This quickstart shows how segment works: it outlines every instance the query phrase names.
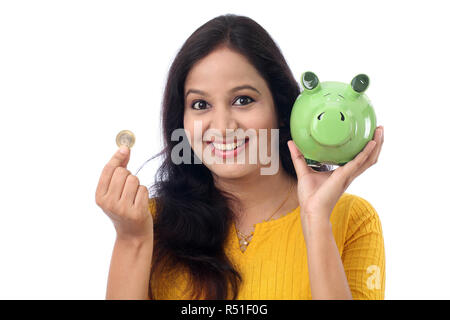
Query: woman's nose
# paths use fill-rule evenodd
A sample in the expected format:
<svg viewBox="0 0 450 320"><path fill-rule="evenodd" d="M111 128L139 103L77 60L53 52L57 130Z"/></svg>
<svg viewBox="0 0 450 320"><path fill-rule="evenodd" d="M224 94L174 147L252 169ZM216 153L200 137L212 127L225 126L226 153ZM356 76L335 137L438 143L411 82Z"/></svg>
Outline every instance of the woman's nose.
<svg viewBox="0 0 450 320"><path fill-rule="evenodd" d="M235 119L235 115L232 111L232 107L223 105L217 106L212 114L211 125L210 127L220 131L225 138L226 133L226 129L231 130L236 130L238 127L237 119Z"/></svg>

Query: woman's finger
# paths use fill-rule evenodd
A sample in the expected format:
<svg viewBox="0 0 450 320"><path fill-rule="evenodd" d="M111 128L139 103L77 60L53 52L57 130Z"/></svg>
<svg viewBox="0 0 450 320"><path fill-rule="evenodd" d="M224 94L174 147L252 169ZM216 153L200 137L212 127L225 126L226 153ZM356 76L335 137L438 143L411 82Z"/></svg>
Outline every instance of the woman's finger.
<svg viewBox="0 0 450 320"><path fill-rule="evenodd" d="M370 167L374 164L375 164L378 158L381 151L382 145L384 141L383 130L382 126L378 127L375 133L374 141L377 143L376 146L363 165L356 172L354 177L358 176L359 175Z"/></svg>
<svg viewBox="0 0 450 320"><path fill-rule="evenodd" d="M107 193L110 184L114 173L117 167L122 167L126 169L130 158L130 152L129 148L125 147L119 149L115 152L113 156L110 160L105 166L101 174L98 184L96 192L96 197L97 201ZM120 151L123 150L123 152Z"/></svg>
<svg viewBox="0 0 450 320"><path fill-rule="evenodd" d="M307 165L306 161L303 155L295 144L292 140L288 140L288 146L297 176L298 179L311 172L311 168Z"/></svg>
<svg viewBox="0 0 450 320"><path fill-rule="evenodd" d="M373 163L376 163L378 160L380 152L381 152L382 146L384 142L384 129L382 126L380 129L380 138L378 143L377 141L377 145L376 156L375 155L374 159Z"/></svg>
<svg viewBox="0 0 450 320"><path fill-rule="evenodd" d="M374 150L377 144L376 140L370 140L365 147L354 159L347 163L342 167L342 174L345 178L346 184L350 184L350 183L358 174L359 169L361 169L366 162L369 157Z"/></svg>
<svg viewBox="0 0 450 320"><path fill-rule="evenodd" d="M128 204L132 204L129 206L133 206L138 188L140 184L139 178L131 174L127 176L127 177L120 201L122 201Z"/></svg>

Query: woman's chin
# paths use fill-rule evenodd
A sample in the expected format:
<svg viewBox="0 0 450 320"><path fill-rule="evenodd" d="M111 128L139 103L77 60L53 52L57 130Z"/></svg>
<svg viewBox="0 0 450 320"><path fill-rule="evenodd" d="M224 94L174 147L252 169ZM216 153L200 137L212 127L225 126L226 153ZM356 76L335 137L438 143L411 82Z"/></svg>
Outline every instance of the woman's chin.
<svg viewBox="0 0 450 320"><path fill-rule="evenodd" d="M240 164L229 164L223 163L225 164L215 164L209 167L212 173L214 173L217 177L221 178L232 179L241 178L250 174L254 171L258 169L258 165Z"/></svg>

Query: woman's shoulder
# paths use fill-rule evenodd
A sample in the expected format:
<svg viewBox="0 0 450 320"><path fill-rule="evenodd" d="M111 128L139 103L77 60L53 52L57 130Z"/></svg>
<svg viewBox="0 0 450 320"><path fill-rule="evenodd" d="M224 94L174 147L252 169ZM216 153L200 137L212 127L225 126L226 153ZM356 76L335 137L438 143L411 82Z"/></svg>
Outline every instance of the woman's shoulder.
<svg viewBox="0 0 450 320"><path fill-rule="evenodd" d="M381 223L377 212L374 206L364 197L349 193L344 193L338 201L331 215L330 220L334 226L342 232L342 237L345 238L349 234L362 227L369 224L376 225L381 228Z"/></svg>
<svg viewBox="0 0 450 320"><path fill-rule="evenodd" d="M358 216L364 219L371 217L378 217L378 215L374 205L365 198L354 194L346 193L346 197L342 200L347 204L350 216L351 217L355 218Z"/></svg>
<svg viewBox="0 0 450 320"><path fill-rule="evenodd" d="M363 197L353 194L345 192L340 198L337 203L333 211L336 211L342 215L345 214L349 215L353 214L366 215L370 216L373 215L377 215L376 209L374 207L368 200Z"/></svg>
<svg viewBox="0 0 450 320"><path fill-rule="evenodd" d="M375 229L381 233L381 222L378 213L373 204L366 199L360 196L355 195L351 195L352 198L349 209L349 217L348 224L350 229L356 230L361 228L368 232Z"/></svg>

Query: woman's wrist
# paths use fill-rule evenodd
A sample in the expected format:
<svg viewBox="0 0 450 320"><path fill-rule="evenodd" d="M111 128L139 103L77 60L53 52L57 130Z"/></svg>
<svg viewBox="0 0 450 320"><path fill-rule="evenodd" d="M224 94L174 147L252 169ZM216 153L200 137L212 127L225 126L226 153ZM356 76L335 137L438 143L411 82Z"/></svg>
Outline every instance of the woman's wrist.
<svg viewBox="0 0 450 320"><path fill-rule="evenodd" d="M140 246L153 243L153 235L151 234L148 235L134 236L117 233L116 234L116 242L118 242L125 245L136 247L140 247Z"/></svg>
<svg viewBox="0 0 450 320"><path fill-rule="evenodd" d="M311 243L311 240L315 238L320 237L332 235L332 225L329 219L325 218L326 215L319 215L305 214L301 216L301 221L303 233L306 244Z"/></svg>

